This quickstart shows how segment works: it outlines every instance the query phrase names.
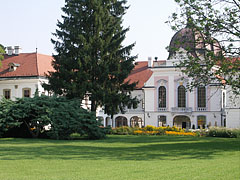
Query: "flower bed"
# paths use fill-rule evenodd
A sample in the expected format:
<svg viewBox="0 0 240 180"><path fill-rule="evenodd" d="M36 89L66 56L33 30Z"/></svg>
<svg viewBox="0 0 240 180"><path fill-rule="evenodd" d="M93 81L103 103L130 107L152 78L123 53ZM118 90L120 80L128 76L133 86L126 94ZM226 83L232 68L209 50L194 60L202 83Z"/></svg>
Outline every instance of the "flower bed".
<svg viewBox="0 0 240 180"><path fill-rule="evenodd" d="M192 132L181 132L169 131L165 131L165 134L168 135L175 135L188 136L196 136L196 133Z"/></svg>

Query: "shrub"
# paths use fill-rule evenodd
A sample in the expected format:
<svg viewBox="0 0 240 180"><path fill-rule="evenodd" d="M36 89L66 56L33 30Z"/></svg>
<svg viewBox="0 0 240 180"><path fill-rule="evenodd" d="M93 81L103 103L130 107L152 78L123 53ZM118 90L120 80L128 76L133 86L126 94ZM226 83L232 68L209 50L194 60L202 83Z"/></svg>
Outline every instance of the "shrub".
<svg viewBox="0 0 240 180"><path fill-rule="evenodd" d="M121 126L123 127L112 128L111 134L126 135L130 135L134 134L134 131L140 128L135 127Z"/></svg>
<svg viewBox="0 0 240 180"><path fill-rule="evenodd" d="M73 134L69 134L71 135L69 136L71 140L77 140L82 138L82 136L78 133L71 133Z"/></svg>
<svg viewBox="0 0 240 180"><path fill-rule="evenodd" d="M231 138L235 138L240 137L240 129L233 129L221 127L211 127L208 132L207 135L207 136L214 137L220 137Z"/></svg>
<svg viewBox="0 0 240 180"><path fill-rule="evenodd" d="M5 100L0 103L0 108L4 110L0 112L0 132L9 131L5 133L7 136L20 137L32 137L34 138L50 136L48 137L55 139L69 139L72 133L78 133L82 136L86 136L90 139L100 139L105 137L106 132L106 128L100 128L100 123L96 120L96 116L88 111L81 108L81 101L77 100L69 100L63 97L36 96L33 98L22 98L15 101L9 101ZM51 124L51 129L46 134L45 126Z"/></svg>
<svg viewBox="0 0 240 180"><path fill-rule="evenodd" d="M50 97L44 96L38 97L40 96L37 96L33 98L21 98L17 99L12 107L9 111L8 116L17 121L23 122L20 128L19 133L14 136L21 137L28 137L29 135L33 137L34 138L38 138L41 133L44 132L44 126L48 125L50 123L50 119L49 114L51 110L51 101Z"/></svg>
<svg viewBox="0 0 240 180"><path fill-rule="evenodd" d="M0 102L0 110L1 108L0 115L0 137L1 137L5 134L6 136L6 133L14 128L18 127L23 123L14 119L13 117L9 116L9 110L10 112L15 103L14 101L3 98Z"/></svg>
<svg viewBox="0 0 240 180"><path fill-rule="evenodd" d="M146 130L144 131L152 131L156 130L156 127L154 126L148 125L142 129Z"/></svg>
<svg viewBox="0 0 240 180"><path fill-rule="evenodd" d="M81 107L81 102L78 100L69 100L65 98L61 97L62 98L55 98L52 105L50 116L51 122L50 121L51 126L51 130L48 133L49 136L54 139L68 139L72 133L77 133L81 135L81 136L85 136L85 135L90 139L98 139L105 138L106 136L106 130L105 128L101 128L101 123L96 120L96 115L82 108Z"/></svg>

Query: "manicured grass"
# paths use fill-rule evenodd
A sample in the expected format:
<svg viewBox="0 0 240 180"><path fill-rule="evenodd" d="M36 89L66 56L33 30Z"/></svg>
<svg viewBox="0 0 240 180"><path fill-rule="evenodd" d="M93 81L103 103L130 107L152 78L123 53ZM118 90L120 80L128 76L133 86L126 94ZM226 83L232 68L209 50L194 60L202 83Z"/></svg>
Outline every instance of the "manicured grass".
<svg viewBox="0 0 240 180"><path fill-rule="evenodd" d="M0 139L0 180L96 180L116 180L120 179L129 180L207 180L235 180L240 179L240 139L184 137L166 136L116 136L109 136L104 140L89 141L87 140L61 141L37 139Z"/></svg>

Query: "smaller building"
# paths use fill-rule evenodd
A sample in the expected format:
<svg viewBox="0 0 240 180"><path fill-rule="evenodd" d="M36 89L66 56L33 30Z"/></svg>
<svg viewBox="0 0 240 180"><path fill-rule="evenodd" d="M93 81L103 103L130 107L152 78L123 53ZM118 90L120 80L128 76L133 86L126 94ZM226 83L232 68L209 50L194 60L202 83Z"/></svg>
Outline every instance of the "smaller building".
<svg viewBox="0 0 240 180"><path fill-rule="evenodd" d="M35 93L42 94L49 94L43 89L42 84L48 82L46 75L50 71L54 70L51 64L53 59L51 56L40 54L36 52L32 53L21 53L21 49L18 45L13 47L7 47L7 54L4 55L4 59L0 68L0 96L5 98L15 100L13 99L24 97L33 97Z"/></svg>

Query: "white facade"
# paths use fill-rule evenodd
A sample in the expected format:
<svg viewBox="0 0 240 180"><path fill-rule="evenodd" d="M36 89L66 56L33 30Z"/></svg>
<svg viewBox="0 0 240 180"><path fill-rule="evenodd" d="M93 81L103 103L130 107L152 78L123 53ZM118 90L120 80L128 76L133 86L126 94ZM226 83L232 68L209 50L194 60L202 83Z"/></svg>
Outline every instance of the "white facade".
<svg viewBox="0 0 240 180"><path fill-rule="evenodd" d="M237 96L232 93L231 88L227 87L226 86L225 91L223 91L223 93L227 94L222 97L226 99L221 101L226 102L222 104L225 112L226 122L226 127L231 128L240 128L240 96Z"/></svg>
<svg viewBox="0 0 240 180"><path fill-rule="evenodd" d="M174 35L170 43L169 54L168 60L162 61L153 60L149 57L145 67L152 71L151 76L147 78L140 90L135 90L132 94L133 97L137 96L142 103L139 106L136 110L129 110L124 114L118 114L113 117L110 124L105 120L110 118L105 115L104 118L105 122L104 125L109 125L116 127L125 125L130 126L144 126L148 125L159 126L175 126L183 128L206 128L212 126L225 126L231 128L240 128L240 98L235 98L233 104L231 104L232 96L231 90L226 91L222 85L214 83L209 85L206 87L200 87L195 89L191 92L187 91L185 93L187 83L192 80L181 73L181 71L175 67L181 60L187 59L189 55L195 57L204 58L204 49L209 47L204 47L204 43L196 43L196 39L202 33L197 33L186 27L181 30ZM214 53L219 53L221 45L216 41L216 46L214 49ZM134 80L140 80L147 71L143 71L141 75L138 73L139 79L134 76Z"/></svg>
<svg viewBox="0 0 240 180"><path fill-rule="evenodd" d="M221 99L222 95L221 86L211 86L205 87L205 107L198 107L198 98L197 89L192 92L187 91L185 98L186 101L184 107L179 107L178 102L178 87L182 86L186 87L186 83L190 80L188 78L183 76L181 72L175 68L174 63L170 62L157 62L156 60L150 68L153 73L149 79L146 82L144 86L141 90L135 90L132 94L133 97L138 97L141 103L139 104L137 109L129 109L125 114L119 114L115 115L113 119L109 125L116 127L123 124L118 124L117 118L122 117L127 121L124 125L132 126L131 122L131 118L134 119L133 117L139 117L142 121L144 126L148 125L159 126L176 126L184 128L206 128L209 126L223 126L223 116ZM164 107L160 107L159 102L159 87L164 87L166 91L165 102L166 105ZM105 114L104 119L107 118ZM99 113L98 116L102 116ZM172 60L175 62L177 60ZM105 125L107 125L105 120Z"/></svg>
<svg viewBox="0 0 240 180"><path fill-rule="evenodd" d="M30 97L33 97L37 90L39 95L44 94L48 95L47 94L47 92L45 92L42 86L43 82L47 83L49 81L45 78L35 77L26 77L24 78L1 78L0 81L0 96L3 97L4 97L4 93L6 90L10 91L10 99L15 100L16 98L20 98L24 97L24 90L29 90L30 94Z"/></svg>

